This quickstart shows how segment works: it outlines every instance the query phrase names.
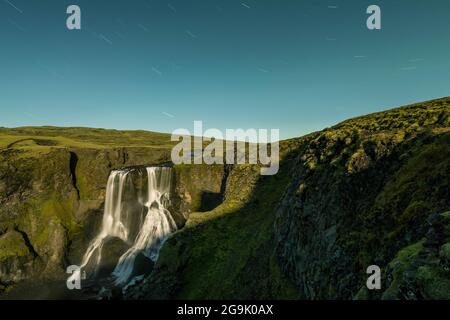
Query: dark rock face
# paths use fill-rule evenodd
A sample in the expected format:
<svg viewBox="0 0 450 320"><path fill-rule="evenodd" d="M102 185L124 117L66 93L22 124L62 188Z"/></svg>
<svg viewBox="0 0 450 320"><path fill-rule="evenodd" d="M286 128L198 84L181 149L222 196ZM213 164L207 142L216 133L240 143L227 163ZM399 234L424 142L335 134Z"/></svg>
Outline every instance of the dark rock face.
<svg viewBox="0 0 450 320"><path fill-rule="evenodd" d="M145 275L149 275L151 272L153 268L154 264L154 262L145 256L141 253L139 253L136 257L135 259L133 272L133 276Z"/></svg>
<svg viewBox="0 0 450 320"><path fill-rule="evenodd" d="M355 119L306 138L298 151L298 161L292 172L292 180L276 211L275 231L277 239L277 254L282 267L296 285L302 297L308 299L352 299L367 281L366 267L376 264L384 269L402 248L415 243L426 237L428 243L434 242L436 252L443 243L443 232L436 229L429 235L429 219L434 214L450 209L449 185L450 177L450 135L448 131L448 109L442 107L441 100L426 106L417 106ZM371 294L371 298L380 298L383 291ZM438 298L442 296L429 294L427 298ZM415 122L422 123L423 127L413 126ZM385 280L383 289L388 285Z"/></svg>
<svg viewBox="0 0 450 320"><path fill-rule="evenodd" d="M401 249L394 259L389 263L386 269L385 276L387 280L387 285L382 297L384 299L431 299L446 300L450 299L450 263L449 259L450 239L450 211L442 214L433 214L427 219L428 227L425 237L418 242Z"/></svg>
<svg viewBox="0 0 450 320"><path fill-rule="evenodd" d="M102 254L101 258L100 263L97 270L96 277L101 278L110 276L113 271L118 263L119 259L131 246L119 238L115 237L110 237L106 239L102 248Z"/></svg>
<svg viewBox="0 0 450 320"><path fill-rule="evenodd" d="M103 221L103 214L104 214L102 209L91 209L86 212L86 218L84 227L74 233L73 238L68 249L66 259L68 265L80 265L87 248L92 240L96 237L101 229Z"/></svg>
<svg viewBox="0 0 450 320"><path fill-rule="evenodd" d="M223 165L183 165L174 167L174 189L172 193L174 195L172 207L170 211L175 215L175 220L180 227L178 221L184 217L183 225L190 212L207 211L218 205L224 196L224 177L226 173ZM205 195L215 195L214 201L210 201Z"/></svg>

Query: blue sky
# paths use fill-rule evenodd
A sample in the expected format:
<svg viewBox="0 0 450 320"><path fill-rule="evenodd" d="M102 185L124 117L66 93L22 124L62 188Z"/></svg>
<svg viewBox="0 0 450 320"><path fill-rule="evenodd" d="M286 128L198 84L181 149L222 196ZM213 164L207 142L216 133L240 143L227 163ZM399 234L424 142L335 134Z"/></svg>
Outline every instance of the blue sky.
<svg viewBox="0 0 450 320"><path fill-rule="evenodd" d="M134 0L130 1L82 0L0 0L0 126L49 125L136 129L170 132L177 128L193 129L193 120L203 120L205 128L280 128L282 138L294 137L332 125L347 118L419 101L450 95L450 0L417 0L375 1L353 0L315 1L259 0ZM66 27L66 7L71 4L80 5L82 12L82 31L69 31ZM382 31L371 31L366 28L366 7L377 3L382 9Z"/></svg>

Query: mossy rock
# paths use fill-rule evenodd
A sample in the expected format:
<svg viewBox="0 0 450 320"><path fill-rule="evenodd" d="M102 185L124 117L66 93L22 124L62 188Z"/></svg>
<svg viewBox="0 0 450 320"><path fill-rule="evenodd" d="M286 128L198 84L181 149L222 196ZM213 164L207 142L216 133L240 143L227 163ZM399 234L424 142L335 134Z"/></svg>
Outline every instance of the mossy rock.
<svg viewBox="0 0 450 320"><path fill-rule="evenodd" d="M13 257L22 257L29 256L29 250L26 245L20 233L15 231L10 231L0 237L0 263L8 258Z"/></svg>
<svg viewBox="0 0 450 320"><path fill-rule="evenodd" d="M447 266L447 268L449 268L450 270L450 243L447 243L441 247L439 253L440 257Z"/></svg>
<svg viewBox="0 0 450 320"><path fill-rule="evenodd" d="M3 290L5 290L16 283L28 277L33 270L35 260L35 257L28 246L23 237L18 231L9 231L0 237L0 283L5 284Z"/></svg>
<svg viewBox="0 0 450 320"><path fill-rule="evenodd" d="M421 287L421 293L423 294L423 298L433 300L450 300L450 278L447 273L442 270L439 266L426 265L418 268L417 274L417 278L420 283Z"/></svg>
<svg viewBox="0 0 450 320"><path fill-rule="evenodd" d="M413 268L413 266L417 259L421 250L423 249L423 244L425 240L422 240L399 251L395 259L390 262L388 266L388 273L390 273L392 278L390 285L384 292L381 298L387 300L403 298L403 294L401 286L405 275L407 271Z"/></svg>

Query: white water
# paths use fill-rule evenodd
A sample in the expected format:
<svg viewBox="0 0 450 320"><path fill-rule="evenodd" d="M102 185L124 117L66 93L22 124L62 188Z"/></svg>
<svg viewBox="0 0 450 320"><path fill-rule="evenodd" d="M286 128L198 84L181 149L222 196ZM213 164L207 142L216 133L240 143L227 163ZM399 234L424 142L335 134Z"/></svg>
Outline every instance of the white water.
<svg viewBox="0 0 450 320"><path fill-rule="evenodd" d="M103 246L107 237L117 237L130 244L130 248L121 256L112 274L116 285L126 285L132 275L136 257L141 253L152 261L156 261L160 250L167 237L177 229L176 223L167 209L170 195L172 170L167 167L146 167L148 188L146 195L138 194L137 200L143 207L144 215L133 216L133 210L128 210L127 206L130 206L129 199L125 199L127 194L134 192L134 185L130 173L133 171L127 170L113 171L108 179L104 213L102 227L99 234L90 244L83 258L81 268L85 267L88 263L92 263L91 259L95 257L96 272L101 260ZM133 230L138 229L137 234Z"/></svg>

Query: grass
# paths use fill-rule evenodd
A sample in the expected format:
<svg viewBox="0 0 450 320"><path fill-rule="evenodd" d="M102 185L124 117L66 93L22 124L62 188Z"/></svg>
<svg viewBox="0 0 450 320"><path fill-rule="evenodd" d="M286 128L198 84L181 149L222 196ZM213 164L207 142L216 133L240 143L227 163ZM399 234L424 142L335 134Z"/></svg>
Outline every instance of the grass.
<svg viewBox="0 0 450 320"><path fill-rule="evenodd" d="M51 147L74 148L91 148L100 149L114 147L170 147L174 145L170 140L171 136L168 134L138 130L134 131L124 131L104 129L80 128L44 127L21 127L19 128L0 128L0 148L6 148L13 143L18 142L16 147L21 148L49 148L48 144L52 144ZM43 145L39 145L39 141L44 141Z"/></svg>

